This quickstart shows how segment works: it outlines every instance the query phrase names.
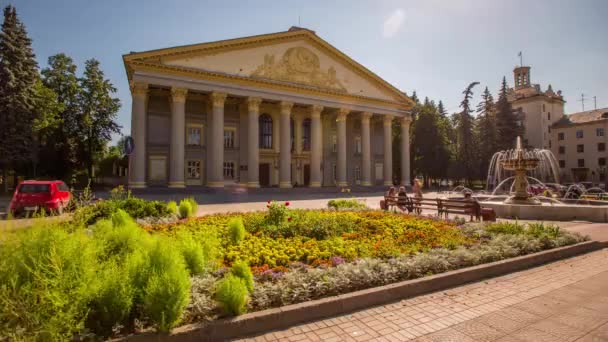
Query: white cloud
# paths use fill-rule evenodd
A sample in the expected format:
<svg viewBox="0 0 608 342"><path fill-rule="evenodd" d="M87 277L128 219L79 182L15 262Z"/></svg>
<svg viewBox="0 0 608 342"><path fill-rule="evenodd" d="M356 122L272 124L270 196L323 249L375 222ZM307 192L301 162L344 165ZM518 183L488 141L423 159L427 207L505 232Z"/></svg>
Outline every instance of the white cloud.
<svg viewBox="0 0 608 342"><path fill-rule="evenodd" d="M405 17L405 12L401 9L397 9L384 21L383 28L383 37L388 38L392 37L399 31L403 24Z"/></svg>

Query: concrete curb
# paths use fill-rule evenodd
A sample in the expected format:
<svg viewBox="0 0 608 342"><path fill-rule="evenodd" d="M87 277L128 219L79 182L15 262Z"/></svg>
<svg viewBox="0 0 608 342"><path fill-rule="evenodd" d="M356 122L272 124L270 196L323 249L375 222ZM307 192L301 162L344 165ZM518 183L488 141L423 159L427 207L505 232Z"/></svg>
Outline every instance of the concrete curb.
<svg viewBox="0 0 608 342"><path fill-rule="evenodd" d="M573 245L562 247L527 255L490 263L447 272L435 275L396 283L307 302L250 313L234 318L218 320L210 323L196 323L177 328L170 334L145 333L126 337L125 340L134 341L218 341L247 336L259 333L286 328L303 322L317 320L389 303L412 297L458 286L464 284L523 270L551 262L608 247L608 242L588 241Z"/></svg>

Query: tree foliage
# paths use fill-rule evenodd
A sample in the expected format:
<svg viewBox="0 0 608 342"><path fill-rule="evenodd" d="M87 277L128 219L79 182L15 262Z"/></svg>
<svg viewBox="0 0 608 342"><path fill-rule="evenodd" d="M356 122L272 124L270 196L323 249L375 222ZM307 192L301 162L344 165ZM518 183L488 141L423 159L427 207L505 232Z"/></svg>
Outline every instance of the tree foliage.
<svg viewBox="0 0 608 342"><path fill-rule="evenodd" d="M515 143L516 137L523 134L523 129L519 124L518 119L508 99L508 88L505 76L503 79L498 100L496 104L496 116L497 138L497 150L505 150L513 148Z"/></svg>
<svg viewBox="0 0 608 342"><path fill-rule="evenodd" d="M471 109L470 102L473 94L472 89L480 82L471 82L463 92L464 97L460 105L463 110L459 113L457 130L458 134L458 141L457 146L458 156L457 160L460 166L459 167L461 173L460 177L469 180L471 180L476 172L476 149L475 138L473 128L473 118L471 114Z"/></svg>
<svg viewBox="0 0 608 342"><path fill-rule="evenodd" d="M483 177L487 172L491 158L497 150L497 139L496 116L495 106L492 94L489 91L488 87L486 87L482 95L482 100L477 107L476 134L479 144L479 176Z"/></svg>

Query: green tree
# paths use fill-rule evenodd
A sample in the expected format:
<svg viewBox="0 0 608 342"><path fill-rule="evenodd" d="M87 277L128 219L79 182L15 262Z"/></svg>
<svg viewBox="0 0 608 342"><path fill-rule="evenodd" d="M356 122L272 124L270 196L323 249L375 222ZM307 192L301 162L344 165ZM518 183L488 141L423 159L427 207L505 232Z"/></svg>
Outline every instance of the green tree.
<svg viewBox="0 0 608 342"><path fill-rule="evenodd" d="M460 168L459 178L464 178L469 182L477 175L476 162L477 164L475 139L473 129L473 119L471 115L470 101L473 94L472 89L480 82L471 82L463 92L464 98L460 105L462 109L458 116L458 161Z"/></svg>
<svg viewBox="0 0 608 342"><path fill-rule="evenodd" d="M505 76L503 79L498 100L496 104L496 116L497 138L497 149L501 150L505 150L513 148L517 136L523 133L522 129L519 125L517 116L513 110L511 104L508 100L508 88Z"/></svg>
<svg viewBox="0 0 608 342"><path fill-rule="evenodd" d="M477 111L478 114L476 122L476 135L479 140L479 155L480 175L482 176L487 173L488 166L493 155L497 150L497 139L496 118L495 105L492 95L489 91L488 87L486 87L482 95L482 101L478 104Z"/></svg>
<svg viewBox="0 0 608 342"><path fill-rule="evenodd" d="M63 109L57 114L61 124L54 129L49 137L49 144L42 148L41 159L47 167L46 172L60 179L68 179L74 171L78 170L82 166L78 159L78 146L85 137L80 134L79 124L82 113L79 100L80 96L80 86L76 72L77 68L72 59L65 54L61 53L48 58L48 67L42 70L43 84L57 93L57 100Z"/></svg>
<svg viewBox="0 0 608 342"><path fill-rule="evenodd" d="M103 72L100 68L100 62L94 59L90 59L85 62L85 69L83 77L80 80L81 91L80 96L80 106L82 111L82 115L80 123L80 134L85 137L79 154L86 167L89 179L93 179L93 167L95 162L101 157L106 145L111 139L112 133L120 133L120 127L115 121L120 105L120 99L112 97L116 92L116 88L104 76Z"/></svg>
<svg viewBox="0 0 608 342"><path fill-rule="evenodd" d="M42 146L47 146L54 143L52 136L54 131L60 125L61 121L59 114L63 109L63 105L58 102L57 94L51 89L45 86L42 82L40 78L38 78L35 85L34 110L35 116L32 124L32 128L34 136L34 144L32 145L33 165L33 176L36 177L40 151ZM52 145L48 147L52 148Z"/></svg>
<svg viewBox="0 0 608 342"><path fill-rule="evenodd" d="M4 190L8 190L7 178L9 169L13 169L19 165L31 162L32 128L34 116L33 110L35 101L35 85L38 74L36 61L25 26L17 17L16 9L9 5L4 10L4 19L0 35L0 161L3 170Z"/></svg>

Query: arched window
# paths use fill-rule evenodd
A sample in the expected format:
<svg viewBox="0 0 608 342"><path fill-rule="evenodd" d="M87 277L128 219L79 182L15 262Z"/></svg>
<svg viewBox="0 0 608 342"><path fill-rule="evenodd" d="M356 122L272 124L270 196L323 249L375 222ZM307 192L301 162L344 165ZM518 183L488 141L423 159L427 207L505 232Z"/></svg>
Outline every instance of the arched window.
<svg viewBox="0 0 608 342"><path fill-rule="evenodd" d="M302 137L303 141L302 142L304 151L310 151L311 145L311 119L308 118L303 121L303 132Z"/></svg>
<svg viewBox="0 0 608 342"><path fill-rule="evenodd" d="M262 114L259 118L259 148L264 149L272 149L273 145L272 136L273 138L273 122L271 117L267 114Z"/></svg>

